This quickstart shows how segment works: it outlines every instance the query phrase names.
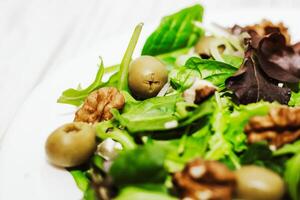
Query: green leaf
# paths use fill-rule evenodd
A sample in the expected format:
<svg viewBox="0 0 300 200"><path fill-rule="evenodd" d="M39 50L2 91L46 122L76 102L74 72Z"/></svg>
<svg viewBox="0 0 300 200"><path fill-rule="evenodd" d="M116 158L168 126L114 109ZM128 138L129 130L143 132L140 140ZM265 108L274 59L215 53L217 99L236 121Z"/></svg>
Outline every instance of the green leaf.
<svg viewBox="0 0 300 200"><path fill-rule="evenodd" d="M172 87L177 90L179 91L183 91L191 86L194 82L195 78L200 77L199 72L195 70L191 69L188 69L184 67L180 67L180 68L173 69L169 74L170 82Z"/></svg>
<svg viewBox="0 0 300 200"><path fill-rule="evenodd" d="M104 73L104 69L103 62L102 58L100 56L100 62L98 71L95 79L91 85L84 89L73 89L71 88L64 91L57 101L59 103L69 104L77 106L81 105L87 96L93 91L99 88L103 84L102 79Z"/></svg>
<svg viewBox="0 0 300 200"><path fill-rule="evenodd" d="M113 163L110 169L109 173L112 177L115 184L120 185L130 184L149 183L163 183L165 179L167 174L164 166L165 152L160 148L156 146L150 145L144 145L146 146L141 146L135 149L126 151L122 151Z"/></svg>
<svg viewBox="0 0 300 200"><path fill-rule="evenodd" d="M142 51L142 55L156 55L165 53L169 52L194 45L199 38L203 35L203 30L195 25L195 22L201 22L203 14L203 7L200 5L194 5L194 6L186 8L176 13L169 16L164 17L161 22L159 26L149 37L146 41Z"/></svg>
<svg viewBox="0 0 300 200"><path fill-rule="evenodd" d="M300 140L297 141L291 144L288 144L284 145L284 146L273 153L274 156L279 156L289 154L299 154L300 152Z"/></svg>
<svg viewBox="0 0 300 200"><path fill-rule="evenodd" d="M209 81L215 85L219 87L224 87L225 81L227 78L234 74L237 70L237 68L225 63L213 60L203 59L197 57L193 57L188 60L185 65L186 68L197 70L199 71L201 78Z"/></svg>
<svg viewBox="0 0 300 200"><path fill-rule="evenodd" d="M129 91L128 84L128 77L129 65L131 61L133 53L139 37L141 31L143 26L143 23L141 23L136 26L130 41L127 48L120 65L120 69L118 73L118 88L121 92L121 90Z"/></svg>
<svg viewBox="0 0 300 200"><path fill-rule="evenodd" d="M86 176L85 173L79 170L71 170L70 172L74 179L79 189L84 192L87 191L87 190L89 186L90 181L89 180Z"/></svg>
<svg viewBox="0 0 300 200"><path fill-rule="evenodd" d="M169 195L165 186L160 184L161 185L155 184L149 184L145 185L133 185L122 188L119 194L114 200L162 200L175 200L178 199Z"/></svg>
<svg viewBox="0 0 300 200"><path fill-rule="evenodd" d="M292 92L290 100L288 104L290 106L300 106L300 92L295 93L297 92Z"/></svg>
<svg viewBox="0 0 300 200"><path fill-rule="evenodd" d="M243 58L238 56L231 55L227 55L226 54L222 55L222 57L225 63L226 63L236 68L240 68L240 66L241 66L243 62Z"/></svg>
<svg viewBox="0 0 300 200"><path fill-rule="evenodd" d="M254 164L255 162L260 161L269 160L272 156L272 151L271 151L266 143L257 143L250 145L247 150L241 157L241 163L244 165Z"/></svg>
<svg viewBox="0 0 300 200"><path fill-rule="evenodd" d="M289 160L287 161L286 165L286 169L284 174L284 178L287 184L288 188L289 194L293 200L299 200L300 198L300 157L300 153L299 153L293 157Z"/></svg>
<svg viewBox="0 0 300 200"><path fill-rule="evenodd" d="M117 126L113 124L112 121L104 121L99 123L95 125L97 136L97 137L101 139L102 140L106 140L104 139L110 138L122 144L123 148L126 149L132 149L136 147L136 145L133 138L130 136L126 130L122 130L116 127Z"/></svg>
<svg viewBox="0 0 300 200"><path fill-rule="evenodd" d="M89 187L84 193L84 195L83 200L98 200L98 198L96 194L96 192L93 187Z"/></svg>
<svg viewBox="0 0 300 200"><path fill-rule="evenodd" d="M177 123L177 118L175 114L176 103L182 99L179 95L170 95L172 96L156 97L148 99L143 101L133 102L126 102L122 115L116 109L110 110L114 116L116 120L120 122L120 124L128 129L130 133L145 131L150 131L163 130L170 129L164 125L169 122Z"/></svg>

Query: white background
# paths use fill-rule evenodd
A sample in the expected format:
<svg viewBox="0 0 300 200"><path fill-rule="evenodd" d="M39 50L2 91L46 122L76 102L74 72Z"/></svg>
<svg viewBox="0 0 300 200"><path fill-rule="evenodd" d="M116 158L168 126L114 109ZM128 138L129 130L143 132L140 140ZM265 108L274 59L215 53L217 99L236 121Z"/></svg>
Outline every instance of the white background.
<svg viewBox="0 0 300 200"><path fill-rule="evenodd" d="M140 22L151 23L158 23L162 16L199 1L189 0L71 0L0 0L0 138L5 133L18 110L26 98L37 85L49 72L56 69L59 64L79 57L92 49L96 49L100 46L102 41L133 29L134 25ZM263 8L267 10L273 9L278 13L278 18L285 16L281 16L281 10L288 11L286 10L300 11L300 1L294 0L209 0L201 2L206 5L207 10L212 9L219 9L226 12L230 12L233 10L245 10ZM240 18L246 17L241 13ZM44 117L47 120L46 112Z"/></svg>

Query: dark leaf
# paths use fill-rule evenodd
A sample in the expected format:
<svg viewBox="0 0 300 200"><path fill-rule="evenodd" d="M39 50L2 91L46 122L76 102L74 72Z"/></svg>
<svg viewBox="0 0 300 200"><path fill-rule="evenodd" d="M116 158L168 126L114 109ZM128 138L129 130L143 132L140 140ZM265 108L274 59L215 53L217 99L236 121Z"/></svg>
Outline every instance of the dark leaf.
<svg viewBox="0 0 300 200"><path fill-rule="evenodd" d="M115 184L120 185L132 184L151 183L162 183L165 179L167 174L164 167L165 153L163 149L156 146L151 145L148 145L127 151L123 151L114 161L111 167L109 172L112 177Z"/></svg>
<svg viewBox="0 0 300 200"><path fill-rule="evenodd" d="M279 33L273 33L268 36L264 37L260 42L258 47L257 56L262 70L270 77L277 80L284 82L294 83L300 81L300 54L296 53L292 47L286 45L286 41L284 36Z"/></svg>
<svg viewBox="0 0 300 200"><path fill-rule="evenodd" d="M291 92L289 88L283 87L278 87L277 82L269 78L260 68L259 64L255 58L253 49L251 49L245 54L248 54L246 59L244 63L238 72L234 75L226 80L226 87L230 90L234 92L238 99L240 103L245 104L256 102L262 100L271 102L276 101L283 104L287 104L290 98L290 94Z"/></svg>

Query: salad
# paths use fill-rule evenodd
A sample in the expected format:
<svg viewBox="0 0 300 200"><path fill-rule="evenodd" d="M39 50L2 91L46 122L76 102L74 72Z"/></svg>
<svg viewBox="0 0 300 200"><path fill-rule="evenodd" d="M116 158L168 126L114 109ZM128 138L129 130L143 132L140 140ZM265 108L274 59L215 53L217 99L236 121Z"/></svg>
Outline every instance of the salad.
<svg viewBox="0 0 300 200"><path fill-rule="evenodd" d="M266 20L254 25L244 26L223 27L215 24L207 25L202 24L203 7L197 4L163 18L155 31L148 37L138 58L132 56L143 26L139 23L135 28L121 63L105 68L101 57L95 80L86 88L66 89L59 98L58 102L79 107L74 116L74 121L63 125L49 135L45 147L49 162L57 166L66 168L71 174L86 200L103 199L129 200L216 199L220 200L239 199L259 200L300 199L300 47L300 43L292 44L288 30L283 23L275 24ZM105 82L104 76L110 76Z"/></svg>

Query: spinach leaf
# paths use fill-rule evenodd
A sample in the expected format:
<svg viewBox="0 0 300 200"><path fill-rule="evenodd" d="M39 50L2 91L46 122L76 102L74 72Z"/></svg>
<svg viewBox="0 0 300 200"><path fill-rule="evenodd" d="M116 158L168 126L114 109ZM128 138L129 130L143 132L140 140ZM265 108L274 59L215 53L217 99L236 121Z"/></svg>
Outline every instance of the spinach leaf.
<svg viewBox="0 0 300 200"><path fill-rule="evenodd" d="M300 172L299 168L300 164L300 153L297 154L289 160L287 161L286 165L286 169L284 175L284 180L286 181L288 188L289 193L292 199L295 200L299 200L300 198Z"/></svg>
<svg viewBox="0 0 300 200"><path fill-rule="evenodd" d="M259 143L255 143L249 146L247 150L242 154L240 158L242 166L243 165L250 165L252 164L265 167L270 169L275 172L281 175L283 175L284 171L284 166L287 158L285 157L273 157L272 152L269 148L266 142L261 142Z"/></svg>
<svg viewBox="0 0 300 200"><path fill-rule="evenodd" d="M161 22L159 26L149 37L144 45L142 52L142 55L156 55L165 53L169 52L194 45L197 40L203 35L203 30L195 25L195 21L202 22L203 8L201 5L194 5L194 6L186 8L176 13L169 16L164 17Z"/></svg>
<svg viewBox="0 0 300 200"><path fill-rule="evenodd" d="M165 186L160 184L150 184L144 185L146 184L142 185L133 185L122 188L119 194L115 199L116 200L130 200L128 199L136 200L140 199L147 200L174 200L178 199L169 195Z"/></svg>
<svg viewBox="0 0 300 200"><path fill-rule="evenodd" d="M173 69L169 74L170 82L171 86L175 89L179 91L183 91L191 86L194 82L195 78L199 77L200 78L199 72L195 70L186 68L185 67L181 67L179 68Z"/></svg>
<svg viewBox="0 0 300 200"><path fill-rule="evenodd" d="M110 169L109 173L112 177L115 184L120 185L130 184L149 183L163 183L167 175L167 173L164 167L165 153L163 149L153 145L146 145L144 146L140 146L134 149L126 151L122 151L119 155L114 161Z"/></svg>
<svg viewBox="0 0 300 200"><path fill-rule="evenodd" d="M175 115L176 103L183 98L179 95L170 95L172 96L156 97L148 99L143 101L131 102L127 102L121 115L117 110L113 109L111 111L117 121L119 121L122 126L126 127L129 131L131 133L146 131L166 130L174 127L173 126L169 128L165 123L173 123L176 128L178 124L177 119Z"/></svg>
<svg viewBox="0 0 300 200"><path fill-rule="evenodd" d="M91 85L84 89L73 89L71 88L64 91L57 101L58 103L62 103L69 104L77 106L81 105L86 97L93 91L97 89L103 85L102 78L104 73L104 69L103 62L102 58L100 56L100 62L98 71L95 79Z"/></svg>
<svg viewBox="0 0 300 200"><path fill-rule="evenodd" d="M201 59L202 58L193 57L188 60L185 65L186 68L197 70L199 71L201 78L207 80L211 82L215 85L222 88L225 84L225 80L237 71L238 70L234 67L228 64L221 62L213 60Z"/></svg>

